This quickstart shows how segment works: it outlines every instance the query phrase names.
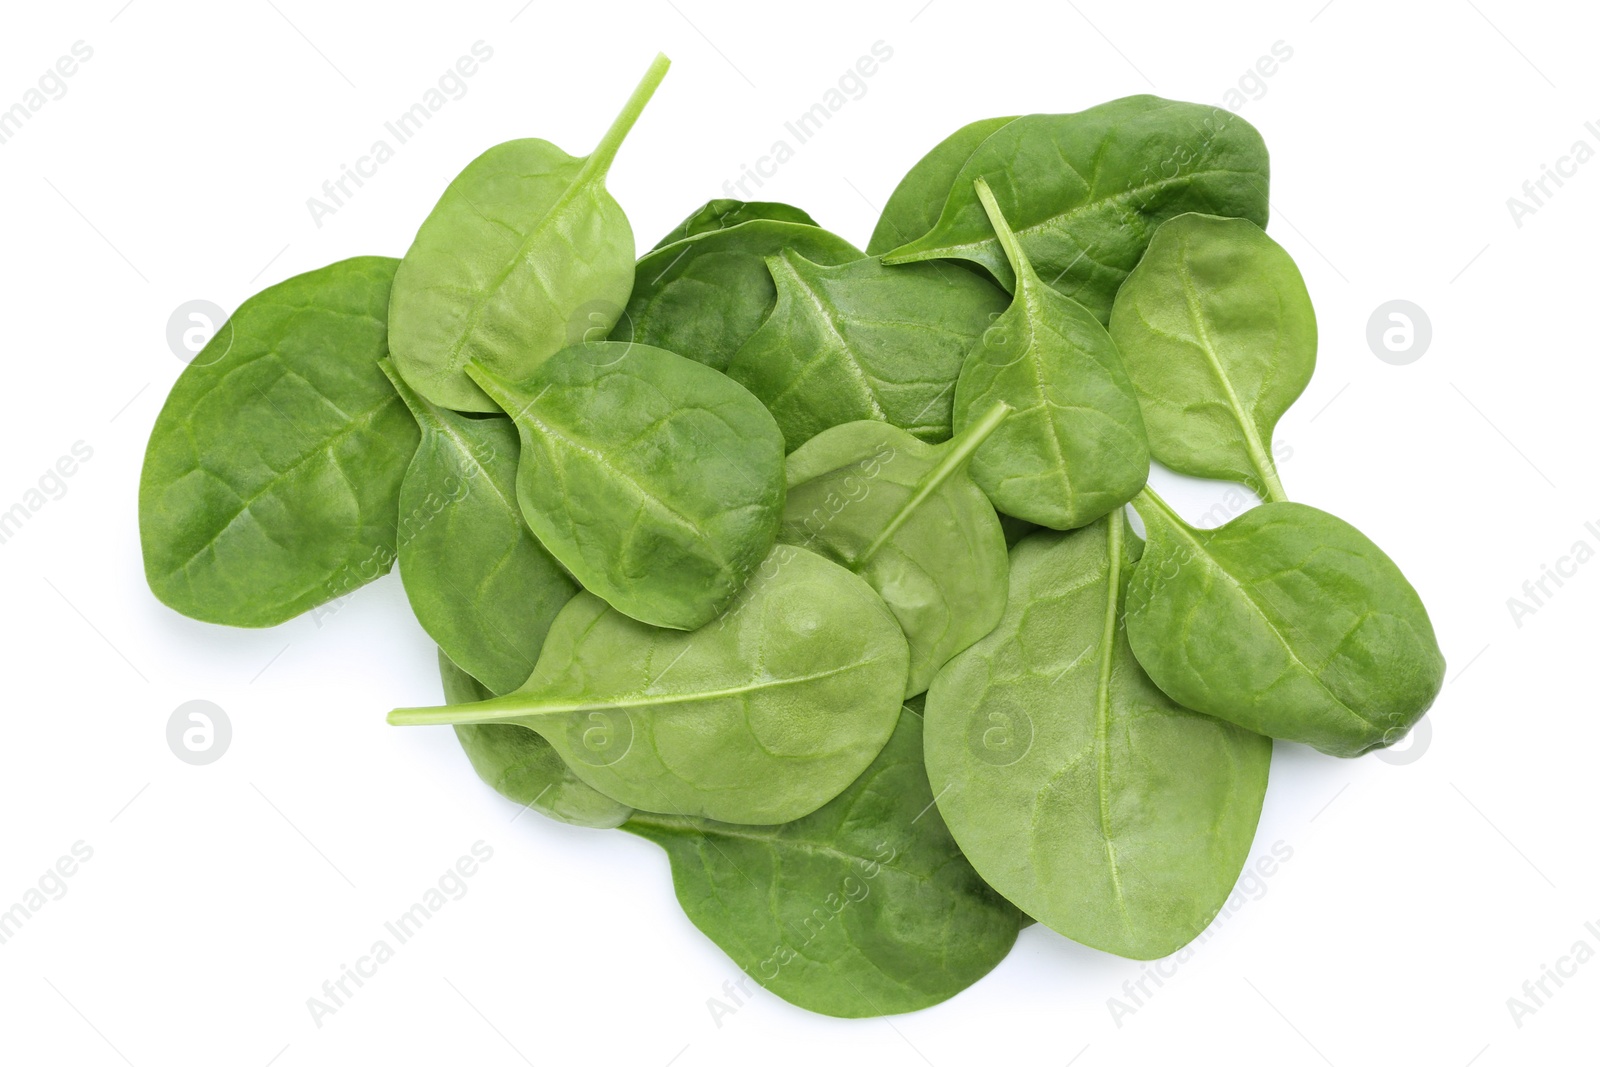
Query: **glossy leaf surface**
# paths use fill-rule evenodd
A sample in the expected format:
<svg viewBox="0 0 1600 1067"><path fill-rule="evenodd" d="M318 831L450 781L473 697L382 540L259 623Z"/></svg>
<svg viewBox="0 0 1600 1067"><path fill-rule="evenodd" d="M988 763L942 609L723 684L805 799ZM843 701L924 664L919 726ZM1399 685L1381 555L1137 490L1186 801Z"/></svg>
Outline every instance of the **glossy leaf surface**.
<svg viewBox="0 0 1600 1067"><path fill-rule="evenodd" d="M399 566L409 602L420 623L447 656L498 693L512 690L530 675L550 624L579 588L536 539L524 521L516 498L517 428L505 417L473 418L430 404L415 393L386 362L383 366L422 430L421 442L402 483L399 517Z"/></svg>
<svg viewBox="0 0 1600 1067"><path fill-rule="evenodd" d="M526 521L542 544L587 589L626 614L653 625L692 630L713 620L736 595L774 543L784 500L783 443L773 419L754 396L722 374L673 353L640 344L597 342L563 350L526 381L514 383L474 367L469 371L514 420L522 436L517 495Z"/></svg>
<svg viewBox="0 0 1600 1067"><path fill-rule="evenodd" d="M753 219L725 229L708 229L656 248L638 261L633 292L625 313L611 335L614 340L631 340L664 348L724 371L736 352L756 332L773 308L777 292L765 258L786 250L821 264L841 264L862 258L862 253L846 240L808 223L770 219Z"/></svg>
<svg viewBox="0 0 1600 1067"><path fill-rule="evenodd" d="M937 223L928 233L884 255L889 264L955 257L980 264L1009 289L1015 280L972 184L985 178L1040 277L1106 322L1118 287L1140 259L1153 231L1163 220L1190 211L1245 218L1265 227L1268 211L1268 157L1260 135L1248 122L1222 109L1144 95L1123 98L1073 114L1023 116L998 129L982 141L957 172Z"/></svg>
<svg viewBox="0 0 1600 1067"><path fill-rule="evenodd" d="M1189 526L1148 490L1136 502L1150 541L1134 577L1128 603L1128 637L1141 663L1160 687L1182 704L1274 737L1303 742L1337 756L1352 756L1399 741L1429 708L1443 683L1445 663L1423 603L1397 566L1368 538L1343 520L1307 505L1285 502L1260 505L1216 529L1200 530Z"/></svg>
<svg viewBox="0 0 1600 1067"><path fill-rule="evenodd" d="M1013 121L1017 116L1005 116L974 121L957 130L919 160L898 184L885 205L867 247L868 255L881 255L921 237L937 224L944 205L964 164L989 135Z"/></svg>
<svg viewBox="0 0 1600 1067"><path fill-rule="evenodd" d="M973 456L971 474L999 511L1055 530L1078 528L1127 503L1148 477L1149 459L1139 406L1115 345L1102 325L1081 305L1046 285L1038 276L982 181L978 187L1017 279L1014 301L965 357L955 391L954 420L958 431L980 418L997 403L1008 404L1015 412Z"/></svg>
<svg viewBox="0 0 1600 1067"><path fill-rule="evenodd" d="M930 442L943 441L951 436L951 399L955 380L968 350L1006 303L1005 294L977 275L939 263L889 269L873 258L831 267L819 265L788 249L767 260L778 294L771 313L729 363L727 373L755 393L772 411L791 450L830 426L866 419L884 420Z"/></svg>
<svg viewBox="0 0 1600 1067"><path fill-rule="evenodd" d="M817 223L809 214L794 206L777 202L744 201L724 198L711 200L686 218L652 247L652 251L673 243L701 234L730 228L743 223L756 220L771 220L815 227Z"/></svg>
<svg viewBox="0 0 1600 1067"><path fill-rule="evenodd" d="M855 1018L913 1011L948 999L993 969L1014 944L1021 916L971 869L939 817L922 763L922 721L917 709L907 705L890 740L870 767L838 797L808 817L779 826L734 826L701 819L638 814L623 827L662 846L670 858L678 899L692 922L730 956L743 972L793 1004L828 1015Z"/></svg>

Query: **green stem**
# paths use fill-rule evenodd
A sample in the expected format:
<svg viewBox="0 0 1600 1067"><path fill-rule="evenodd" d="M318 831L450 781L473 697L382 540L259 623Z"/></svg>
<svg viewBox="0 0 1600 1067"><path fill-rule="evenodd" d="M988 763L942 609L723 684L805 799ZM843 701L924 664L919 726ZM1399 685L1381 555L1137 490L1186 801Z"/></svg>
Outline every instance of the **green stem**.
<svg viewBox="0 0 1600 1067"><path fill-rule="evenodd" d="M1007 221L986 181L980 177L974 181L974 187L1016 277L1018 288L1027 280L1037 280L1031 264Z"/></svg>
<svg viewBox="0 0 1600 1067"><path fill-rule="evenodd" d="M1287 502L1287 495L1275 469L1275 465L1269 456L1259 450L1259 446L1252 450L1252 460L1261 479L1261 485L1250 487L1265 497L1266 502Z"/></svg>
<svg viewBox="0 0 1600 1067"><path fill-rule="evenodd" d="M945 446L945 451L939 462L924 475L912 496L896 513L862 554L856 559L855 566L858 571L893 537L916 510L971 458L973 454L1014 410L1011 406L1002 401L996 403L976 422L970 425Z"/></svg>
<svg viewBox="0 0 1600 1067"><path fill-rule="evenodd" d="M1152 513L1181 529L1192 529L1148 484L1136 494L1131 502L1145 523L1148 537Z"/></svg>
<svg viewBox="0 0 1600 1067"><path fill-rule="evenodd" d="M579 176L579 181L594 177L603 178L618 150L666 74L671 62L664 54L658 53L617 117L585 162Z"/></svg>
<svg viewBox="0 0 1600 1067"><path fill-rule="evenodd" d="M716 689L705 689L686 693L646 694L602 700L565 701L542 698L517 691L487 700L465 704L393 709L386 720L392 725L463 725L508 722L524 725L516 720L583 712L668 706L695 703L802 685L857 670L859 665L848 665L789 677L775 678Z"/></svg>

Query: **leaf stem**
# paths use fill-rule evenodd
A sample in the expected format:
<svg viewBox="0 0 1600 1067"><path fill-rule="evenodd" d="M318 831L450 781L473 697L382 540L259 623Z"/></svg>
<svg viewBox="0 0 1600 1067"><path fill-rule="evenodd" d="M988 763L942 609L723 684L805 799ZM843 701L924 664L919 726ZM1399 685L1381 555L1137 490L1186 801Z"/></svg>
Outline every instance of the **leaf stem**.
<svg viewBox="0 0 1600 1067"><path fill-rule="evenodd" d="M1249 487L1259 492L1264 488L1263 498L1268 502L1284 502L1288 499L1284 488L1275 469L1275 465L1269 455L1263 454L1258 447L1251 450L1252 460L1261 479L1261 485Z"/></svg>
<svg viewBox="0 0 1600 1067"><path fill-rule="evenodd" d="M1147 483L1133 498L1131 502L1138 513L1145 522L1148 536L1151 524L1150 515L1153 513L1181 529L1192 529Z"/></svg>
<svg viewBox="0 0 1600 1067"><path fill-rule="evenodd" d="M665 76L672 62L664 54L658 53L613 123L584 163L578 181L592 178L603 179L617 151Z"/></svg>
<svg viewBox="0 0 1600 1067"><path fill-rule="evenodd" d="M945 446L944 454L936 465L928 471L918 483L912 496L896 513L862 554L856 559L856 569L863 567L888 540L892 538L916 510L971 458L973 454L1014 410L1009 404L1001 401L996 403L977 421L971 424Z"/></svg>
<svg viewBox="0 0 1600 1067"><path fill-rule="evenodd" d="M981 177L974 180L974 187L1016 278L1018 289L1028 280L1038 280L1033 269L986 181Z"/></svg>
<svg viewBox="0 0 1600 1067"><path fill-rule="evenodd" d="M465 704L393 709L386 719L392 725L460 725L494 723L528 724L518 720L591 711L620 710L690 704L724 698L745 696L754 692L783 689L849 673L861 668L862 662L849 665L784 677L768 678L737 685L679 693L642 694L601 700L561 701L517 691L482 701Z"/></svg>

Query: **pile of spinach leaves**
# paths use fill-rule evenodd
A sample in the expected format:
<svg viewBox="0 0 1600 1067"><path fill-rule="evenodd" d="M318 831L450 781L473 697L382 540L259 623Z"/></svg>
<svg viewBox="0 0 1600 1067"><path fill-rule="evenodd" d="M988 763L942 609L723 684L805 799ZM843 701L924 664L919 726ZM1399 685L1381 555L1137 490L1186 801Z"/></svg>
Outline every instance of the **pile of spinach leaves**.
<svg viewBox="0 0 1600 1067"><path fill-rule="evenodd" d="M138 498L146 578L160 601L197 620L252 628L279 624L399 567L415 617L437 647L445 704L392 711L394 724L451 724L477 775L514 802L573 825L629 831L664 848L685 913L755 981L802 1008L847 1018L911 1011L951 998L997 965L1032 920L1095 949L1146 960L1179 950L1211 922L1242 872L1262 809L1274 737L1348 757L1396 742L1430 708L1445 667L1422 601L1393 561L1348 522L1286 498L1271 452L1274 427L1311 379L1318 335L1310 298L1290 255L1266 235L1269 160L1258 131L1227 112L1139 95L1078 112L986 119L964 125L915 165L892 194L864 252L788 204L710 200L636 261L632 229L604 179L669 66L659 56L595 150L578 157L536 138L493 146L450 183L402 259L353 258L288 279L248 299L175 384L151 432ZM1146 484L1152 459L1186 475L1243 482L1265 502L1215 530L1192 527Z"/></svg>

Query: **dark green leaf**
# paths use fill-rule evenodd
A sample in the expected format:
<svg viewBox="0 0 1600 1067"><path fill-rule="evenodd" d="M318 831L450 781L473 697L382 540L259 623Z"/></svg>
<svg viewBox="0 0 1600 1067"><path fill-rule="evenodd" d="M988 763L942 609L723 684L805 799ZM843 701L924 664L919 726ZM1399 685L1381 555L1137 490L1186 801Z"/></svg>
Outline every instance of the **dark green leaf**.
<svg viewBox="0 0 1600 1067"><path fill-rule="evenodd" d="M1424 605L1401 571L1373 542L1347 523L1315 508L1288 502L1264 504L1213 530L1192 529L1148 489L1135 500L1150 541L1135 574L1128 600L1128 638L1145 669L1164 691L1182 704L1271 736L1303 742L1336 756L1352 756L1399 741L1428 709L1443 683L1445 664Z"/></svg>
<svg viewBox="0 0 1600 1067"><path fill-rule="evenodd" d="M957 431L979 419L997 403L1007 403L1016 413L973 455L972 476L1000 511L1053 529L1079 528L1128 502L1148 477L1149 459L1140 409L1114 343L1102 325L1081 305L1042 282L1015 238L982 180L977 187L1017 279L1014 301L965 357L955 391L954 418Z"/></svg>
<svg viewBox="0 0 1600 1067"><path fill-rule="evenodd" d="M728 364L727 375L748 386L771 410L792 449L830 426L866 419L884 420L930 442L950 437L953 385L968 350L1006 303L1005 294L978 275L937 263L890 269L871 258L835 266L822 266L786 249L767 261L778 292L773 311Z"/></svg>
<svg viewBox="0 0 1600 1067"><path fill-rule="evenodd" d="M141 539L148 585L162 602L192 618L238 626L271 626L347 593L387 572L394 561L401 480L418 441L418 429L378 364L387 354L386 324L389 292L397 260L363 256L288 279L246 300L179 377L155 423L146 452L139 493Z"/></svg>
<svg viewBox="0 0 1600 1067"><path fill-rule="evenodd" d="M774 543L784 500L783 442L772 419L756 398L721 373L670 352L640 344L601 341L562 350L527 380L516 384L472 365L468 372L510 414L522 434L517 493L525 519L544 546L587 589L626 614L653 625L693 629L712 621L735 596Z"/></svg>
<svg viewBox="0 0 1600 1067"><path fill-rule="evenodd" d="M814 225L757 218L726 229L708 230L658 248L638 261L632 298L611 336L614 340L630 340L662 347L721 370L768 316L776 298L776 290L765 259L786 249L820 264L841 264L862 258L862 253L848 242Z"/></svg>
<svg viewBox="0 0 1600 1067"><path fill-rule="evenodd" d="M877 256L912 242L933 228L964 164L988 136L1014 120L1014 115L975 121L957 130L919 160L899 183L887 202L867 246L867 254Z"/></svg>
<svg viewBox="0 0 1600 1067"><path fill-rule="evenodd" d="M947 1000L989 972L1011 949L1022 917L971 869L939 817L922 763L922 717L908 705L886 747L855 783L811 816L779 826L737 826L690 818L637 813L623 828L662 845L670 858L677 895L691 921L734 960L741 970L791 1003L826 1015L855 1018L912 1011Z"/></svg>
<svg viewBox="0 0 1600 1067"><path fill-rule="evenodd" d="M673 243L701 234L726 229L754 220L771 220L815 227L817 223L804 211L791 205L775 202L747 202L734 199L713 199L689 216L653 246L652 251Z"/></svg>
<svg viewBox="0 0 1600 1067"><path fill-rule="evenodd" d="M526 527L516 497L518 447L516 427L505 417L471 418L430 404L415 393L386 362L382 365L422 429L422 441L407 471L400 497L399 564L408 599L420 623L447 656L498 693L516 688L531 673L550 623L579 588Z"/></svg>
<svg viewBox="0 0 1600 1067"><path fill-rule="evenodd" d="M883 256L888 264L952 257L979 263L1010 289L1014 278L972 184L985 178L1041 278L1106 321L1117 289L1139 260L1154 228L1167 218L1190 211L1247 218L1265 227L1268 211L1268 158L1259 133L1246 121L1219 108L1134 95L1069 115L1024 115L989 134L956 173L938 221L931 231Z"/></svg>

